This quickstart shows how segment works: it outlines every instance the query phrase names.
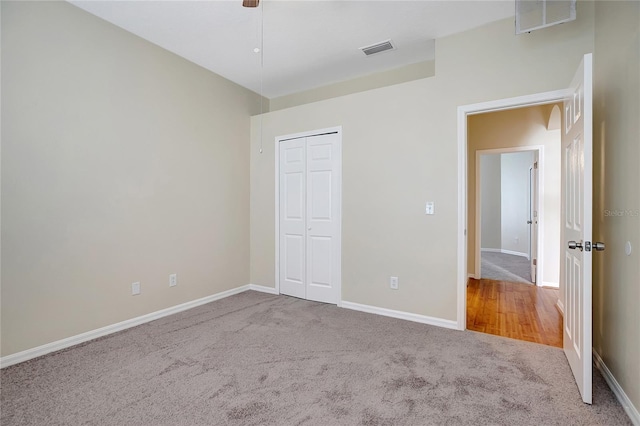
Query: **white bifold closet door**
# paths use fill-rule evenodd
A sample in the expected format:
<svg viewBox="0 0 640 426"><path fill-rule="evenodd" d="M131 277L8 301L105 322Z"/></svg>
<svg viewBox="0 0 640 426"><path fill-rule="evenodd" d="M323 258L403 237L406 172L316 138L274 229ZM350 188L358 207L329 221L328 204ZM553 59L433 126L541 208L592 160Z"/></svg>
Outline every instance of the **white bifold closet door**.
<svg viewBox="0 0 640 426"><path fill-rule="evenodd" d="M279 146L279 273L280 293L305 299L334 304L338 303L340 286L340 264L341 260L340 215L341 155L340 138L337 133L332 133L280 141Z"/></svg>

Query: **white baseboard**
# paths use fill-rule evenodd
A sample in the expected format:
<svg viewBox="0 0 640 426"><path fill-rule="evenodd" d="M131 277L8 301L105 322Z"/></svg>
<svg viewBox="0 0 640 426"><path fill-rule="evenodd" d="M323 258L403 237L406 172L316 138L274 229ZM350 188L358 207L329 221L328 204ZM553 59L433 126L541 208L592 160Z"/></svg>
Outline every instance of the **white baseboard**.
<svg viewBox="0 0 640 426"><path fill-rule="evenodd" d="M493 252L507 254L523 257L529 259L529 255L526 253L514 251L504 249L484 248L479 249L484 252Z"/></svg>
<svg viewBox="0 0 640 426"><path fill-rule="evenodd" d="M541 286L550 287L559 288L559 283L555 282L544 281L540 281L536 283L536 285Z"/></svg>
<svg viewBox="0 0 640 426"><path fill-rule="evenodd" d="M134 318L76 335L0 358L0 369L57 351L104 336L121 331L158 319L193 308L249 290L253 290L270 294L278 294L275 288L253 284L249 284L199 299L164 309ZM340 301L337 306L349 309L426 324L458 330L457 321L448 320L411 313L344 301Z"/></svg>
<svg viewBox="0 0 640 426"><path fill-rule="evenodd" d="M607 383L622 406L632 422L636 426L640 426L640 413L637 408L633 404L617 381L600 356L594 348L592 351L594 363L597 369L601 372Z"/></svg>
<svg viewBox="0 0 640 426"><path fill-rule="evenodd" d="M560 299L558 299L556 303L556 307L559 309L560 313L564 316L564 306Z"/></svg>
<svg viewBox="0 0 640 426"><path fill-rule="evenodd" d="M275 295L279 294L277 290L273 287L269 287L260 285L253 284L249 284L249 290L252 290Z"/></svg>
<svg viewBox="0 0 640 426"><path fill-rule="evenodd" d="M501 253L502 251L501 249L491 248L480 248L480 251L483 252L494 252Z"/></svg>
<svg viewBox="0 0 640 426"><path fill-rule="evenodd" d="M101 337L130 328L164 317L218 300L252 289L250 284L225 291L209 296L174 306L134 318L83 333L23 351L9 355L0 358L0 369L41 356Z"/></svg>
<svg viewBox="0 0 640 426"><path fill-rule="evenodd" d="M458 325L456 321L432 317L400 311L383 308L355 303L354 302L342 301L342 307L348 309L369 313L405 320L426 324L437 326L450 329L458 330Z"/></svg>

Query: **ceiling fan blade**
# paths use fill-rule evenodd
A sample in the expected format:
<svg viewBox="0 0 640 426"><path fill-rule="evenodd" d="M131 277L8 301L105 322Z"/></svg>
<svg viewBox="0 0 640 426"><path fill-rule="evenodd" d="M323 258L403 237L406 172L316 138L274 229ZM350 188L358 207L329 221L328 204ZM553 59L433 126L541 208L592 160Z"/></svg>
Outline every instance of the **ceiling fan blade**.
<svg viewBox="0 0 640 426"><path fill-rule="evenodd" d="M259 0L243 0L243 1L242 5L245 7L257 7L259 2Z"/></svg>

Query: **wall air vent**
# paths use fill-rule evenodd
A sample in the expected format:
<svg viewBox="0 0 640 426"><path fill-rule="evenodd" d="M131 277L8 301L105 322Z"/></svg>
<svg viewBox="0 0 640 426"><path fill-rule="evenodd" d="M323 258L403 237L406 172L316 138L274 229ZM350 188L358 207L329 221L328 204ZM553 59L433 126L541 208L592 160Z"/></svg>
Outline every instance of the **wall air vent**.
<svg viewBox="0 0 640 426"><path fill-rule="evenodd" d="M571 21L576 19L576 0L515 0L516 12L516 34L526 33L554 25Z"/></svg>
<svg viewBox="0 0 640 426"><path fill-rule="evenodd" d="M395 46L393 45L391 40L387 40L382 42L360 48L361 51L367 56L373 55L379 53L390 50L394 50Z"/></svg>

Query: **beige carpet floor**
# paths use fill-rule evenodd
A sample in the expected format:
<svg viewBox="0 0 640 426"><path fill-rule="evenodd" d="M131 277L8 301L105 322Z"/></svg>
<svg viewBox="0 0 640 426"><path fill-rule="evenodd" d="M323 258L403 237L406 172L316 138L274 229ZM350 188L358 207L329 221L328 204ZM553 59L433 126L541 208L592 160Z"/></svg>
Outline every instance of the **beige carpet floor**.
<svg viewBox="0 0 640 426"><path fill-rule="evenodd" d="M593 425L626 425L631 423L600 376L594 375L594 405L583 405L561 349L472 332L455 331L353 311L287 297L247 292L1 370L0 423L5 425Z"/></svg>

